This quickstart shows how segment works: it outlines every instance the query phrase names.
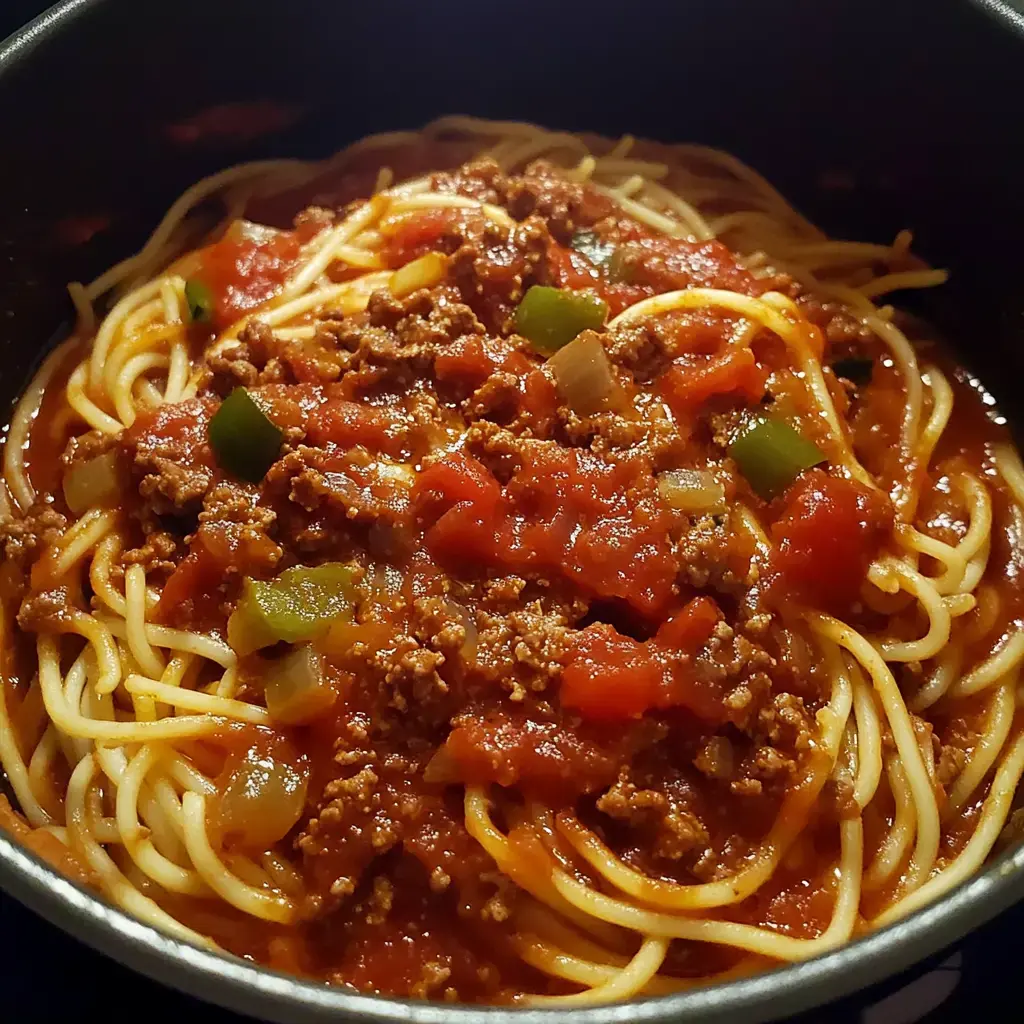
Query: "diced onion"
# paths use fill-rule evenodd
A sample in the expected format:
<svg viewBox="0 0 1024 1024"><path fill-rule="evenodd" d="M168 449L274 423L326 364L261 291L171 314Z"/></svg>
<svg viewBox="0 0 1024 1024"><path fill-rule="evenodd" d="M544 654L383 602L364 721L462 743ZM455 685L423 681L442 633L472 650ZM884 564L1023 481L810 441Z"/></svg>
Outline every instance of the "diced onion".
<svg viewBox="0 0 1024 1024"><path fill-rule="evenodd" d="M275 722L287 725L305 724L320 716L334 704L336 695L325 675L322 659L312 646L306 644L270 664L264 682L265 698L268 712Z"/></svg>
<svg viewBox="0 0 1024 1024"><path fill-rule="evenodd" d="M432 287L442 281L446 273L447 259L443 254L436 252L429 252L398 269L391 278L390 291L394 297L401 298L419 289Z"/></svg>
<svg viewBox="0 0 1024 1024"><path fill-rule="evenodd" d="M279 229L240 218L231 223L225 233L225 237L235 242L248 241L259 243L266 242L282 233Z"/></svg>
<svg viewBox="0 0 1024 1024"><path fill-rule="evenodd" d="M462 622L465 632L465 637L460 649L460 653L463 659L468 662L476 658L479 639L479 632L474 617L466 607L449 598L446 603L450 611L454 613Z"/></svg>
<svg viewBox="0 0 1024 1024"><path fill-rule="evenodd" d="M615 388L615 379L612 368L599 336L591 331L585 331L563 347L548 359L547 365L554 371L558 392L577 414L585 416L599 412L608 407Z"/></svg>
<svg viewBox="0 0 1024 1024"><path fill-rule="evenodd" d="M219 803L219 824L223 840L256 850L264 850L282 839L294 826L304 810L309 774L308 763L303 758L297 766L276 758L255 748L250 749L223 789Z"/></svg>
<svg viewBox="0 0 1024 1024"><path fill-rule="evenodd" d="M387 481L393 482L403 486L410 487L415 483L415 468L409 463L394 462L386 459L378 459L375 464L376 471L381 478Z"/></svg>
<svg viewBox="0 0 1024 1024"><path fill-rule="evenodd" d="M63 482L64 498L71 512L79 517L90 509L98 507L108 508L119 506L122 490L122 484L117 451L108 451L84 462L72 465L65 474Z"/></svg>
<svg viewBox="0 0 1024 1024"><path fill-rule="evenodd" d="M726 508L724 487L709 470L679 469L663 472L658 479L658 489L664 501L672 508L689 513L707 513L712 514L724 512Z"/></svg>
<svg viewBox="0 0 1024 1024"><path fill-rule="evenodd" d="M438 748L425 767L423 777L427 783L438 784L448 784L461 781L457 766L446 746L442 745Z"/></svg>

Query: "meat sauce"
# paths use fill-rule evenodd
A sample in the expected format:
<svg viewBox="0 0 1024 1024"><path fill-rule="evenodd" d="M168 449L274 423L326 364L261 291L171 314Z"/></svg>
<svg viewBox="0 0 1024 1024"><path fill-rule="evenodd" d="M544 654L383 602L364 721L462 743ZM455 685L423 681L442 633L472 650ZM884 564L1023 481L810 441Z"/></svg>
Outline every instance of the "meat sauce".
<svg viewBox="0 0 1024 1024"><path fill-rule="evenodd" d="M302 874L306 891L295 926L265 925L219 904L161 896L167 910L239 955L360 991L500 1003L523 991L559 991L561 985L522 964L511 942L520 895L465 829L461 798L465 785L498 785L524 805L536 799L586 820L628 861L655 876L689 883L726 877L757 845L793 784L828 692L828 677L809 649L787 609L797 602L872 625L858 597L867 565L885 549L895 515L890 499L826 466L805 471L773 502L755 495L726 453L729 428L743 412L779 404L813 439L816 420L778 342L762 331L748 348L729 347L737 318L715 312L677 314L617 332L607 346L623 401L614 409L583 418L567 407L544 360L509 328L526 282L597 291L613 314L653 294L694 285L759 294L769 286L740 265L724 245L664 238L614 211L606 197L543 169L514 180L479 165L434 177L433 187L507 206L520 226L498 238L475 211L448 208L402 215L384 232L384 260L395 268L431 250L448 254L448 277L434 289L399 300L377 294L364 314L324 320L311 340L283 342L247 328L230 358L208 359L197 399L149 411L111 442L136 484L121 513L159 597L157 621L223 636L244 578L271 579L290 566L354 560L361 573L353 614L322 637L336 699L328 712L307 725L270 731L252 726L193 748L196 766L221 779L252 749L298 766L308 777L306 807L278 849ZM398 156L401 175L459 163L449 151L382 154L291 194L254 202L246 214L281 229L261 238L225 238L192 256L215 298L211 329L224 328L280 292L306 238L289 217L309 202L333 208L371 191L376 167ZM770 882L731 914L800 938L818 934L832 914L839 802L823 799L813 824ZM218 466L206 435L211 414L240 381L285 432L285 447L260 484L243 484ZM900 423L879 410L903 407L902 383L878 359L872 383L850 392L825 372L866 466L885 479ZM775 546L759 566L752 536L726 515L684 515L663 500L657 481L666 468L716 466L731 503L743 502L762 523ZM82 429L65 405L62 370L47 393L27 451L30 476L51 509L68 516L59 487L67 438ZM989 445L1001 436L973 392L957 383L954 414L935 463L986 472ZM996 487L996 539L988 575L999 620L980 624L978 642L1022 614L1019 560L1007 498ZM29 673L5 650L7 695L30 749L45 723L38 709L21 706ZM676 943L668 968L685 976L725 969L737 956L726 950ZM571 242L580 227L625 252L629 281L614 281ZM920 521L963 522L963 509L939 476L926 480ZM260 704L270 651L241 659L242 696ZM26 597L25 563L12 556L0 577L0 596L9 609ZM977 705L969 701L962 719L937 730L969 745L978 733ZM0 804L0 822L18 833L21 821ZM508 823L516 843L538 842ZM815 338L831 361L823 322ZM869 848L884 829L867 823Z"/></svg>

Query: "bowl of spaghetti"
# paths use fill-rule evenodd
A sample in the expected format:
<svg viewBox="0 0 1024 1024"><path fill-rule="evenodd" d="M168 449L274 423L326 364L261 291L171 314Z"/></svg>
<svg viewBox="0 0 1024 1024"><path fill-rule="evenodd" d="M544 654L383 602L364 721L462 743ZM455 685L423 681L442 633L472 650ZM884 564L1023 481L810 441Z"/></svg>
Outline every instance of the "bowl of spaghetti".
<svg viewBox="0 0 1024 1024"><path fill-rule="evenodd" d="M1010 430L1019 400L1000 381L1017 359L999 249L1024 216L997 174L963 225L948 198L978 163L953 156L933 122L878 128L873 159L855 159L856 127L801 162L823 123L795 130L782 156L751 115L725 139L707 125L739 109L697 57L683 78L706 88L711 115L666 121L658 90L630 104L635 128L541 77L546 105L492 72L478 103L466 88L483 55L434 25L446 73L428 100L385 95L346 120L295 69L320 67L322 11L300 3L285 17L302 50L228 80L211 56L174 100L159 97L162 72L181 58L174 33L142 57L120 52L80 100L39 88L51 73L143 28L126 3L64 3L0 51L0 95L38 97L0 112L9 135L26 119L58 125L5 184L12 252L7 420L0 499L0 885L76 935L156 977L220 1003L277 1019L486 1020L568 1013L581 1020L644 1020L771 1019L852 991L939 950L1019 897L1024 635L1024 466ZM410 25L395 34L395 81L408 85L432 66ZM568 7L557 24L632 73L609 24L581 26ZM206 39L257 52L269 29L222 16ZM956 8L989 60L1017 42L970 8ZM797 125L812 111L789 84L765 100ZM978 117L973 147L998 155L998 117ZM108 127L73 116L78 104L110 103ZM774 178L794 186L835 233L798 208ZM838 48L829 97L851 94ZM372 38L380 16L364 11L346 30ZM546 34L521 61L551 61ZM923 153L943 174L920 177Z"/></svg>

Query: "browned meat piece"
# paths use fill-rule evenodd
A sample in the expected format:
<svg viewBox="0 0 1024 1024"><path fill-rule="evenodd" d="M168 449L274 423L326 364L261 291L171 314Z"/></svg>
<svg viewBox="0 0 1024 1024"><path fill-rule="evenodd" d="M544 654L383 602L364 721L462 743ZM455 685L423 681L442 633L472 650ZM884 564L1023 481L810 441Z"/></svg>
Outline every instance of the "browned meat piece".
<svg viewBox="0 0 1024 1024"><path fill-rule="evenodd" d="M317 545L340 550L351 541L354 529L362 529L359 537L369 541L381 555L395 555L408 548L412 541L410 533L410 490L413 474L403 464L386 462L357 447L343 453L300 445L296 450L285 455L272 467L264 483L264 491L275 500L282 495L291 505L281 509L283 536L296 537L314 527L324 532Z"/></svg>
<svg viewBox="0 0 1024 1024"><path fill-rule="evenodd" d="M936 769L936 777L938 782L948 789L957 779L968 762L967 752L955 744L943 744Z"/></svg>
<svg viewBox="0 0 1024 1024"><path fill-rule="evenodd" d="M384 384L402 391L409 389L413 381L431 370L435 359L447 351L452 342L467 335L480 336L485 332L473 311L461 301L459 294L452 287L443 286L430 290L421 290L398 300L383 290L372 295L365 315L326 321L319 329L318 338L322 346L332 348L340 365L347 370L354 390L365 390Z"/></svg>
<svg viewBox="0 0 1024 1024"><path fill-rule="evenodd" d="M194 399L182 403L160 406L139 416L130 430L126 431L123 444L133 463L133 472L138 482L139 493L149 511L157 515L176 514L194 515L199 511L202 501L213 481L214 462L207 435L208 423L216 407L214 402L203 399Z"/></svg>
<svg viewBox="0 0 1024 1024"><path fill-rule="evenodd" d="M874 337L870 329L841 304L833 301L824 301L813 295L802 295L798 300L798 305L806 318L823 329L827 343L832 351L838 350L837 354L843 354L852 346L873 341Z"/></svg>
<svg viewBox="0 0 1024 1024"><path fill-rule="evenodd" d="M752 558L755 552L754 539L745 531L740 532L726 519L706 515L690 517L678 541L677 554L688 584L701 588L710 587L725 593L738 593L753 583L756 579Z"/></svg>
<svg viewBox="0 0 1024 1024"><path fill-rule="evenodd" d="M551 236L541 218L530 217L509 233L489 221L469 222L462 235L462 244L450 257L448 272L449 278L460 290L463 300L477 315L489 330L499 333L508 323L511 315L532 283L548 283L547 255Z"/></svg>
<svg viewBox="0 0 1024 1024"><path fill-rule="evenodd" d="M512 701L522 702L528 694L542 693L560 674L567 647L568 625L579 616L579 611L550 602L535 600L512 611L504 612L481 608L476 615L478 635L473 665L475 671L501 688L507 690Z"/></svg>
<svg viewBox="0 0 1024 1024"><path fill-rule="evenodd" d="M46 502L34 506L23 516L0 516L0 540L6 560L17 563L24 567L44 550L59 540L67 526L67 519Z"/></svg>
<svg viewBox="0 0 1024 1024"><path fill-rule="evenodd" d="M611 214L614 209L613 203L590 185L572 181L546 161L538 160L529 165L521 175L505 175L495 160L483 157L452 172L435 175L431 182L437 191L452 192L493 204L505 206L516 220L522 221L533 215L544 221L553 236L564 244L571 240L573 232L581 227L588 227Z"/></svg>
<svg viewBox="0 0 1024 1024"><path fill-rule="evenodd" d="M273 509L261 502L258 488L250 484L224 481L217 484L207 494L200 514L198 534L207 549L218 553L225 552L229 557L223 559L226 577L241 575L264 576L273 574L283 556L283 549L275 539L277 516Z"/></svg>
<svg viewBox="0 0 1024 1024"><path fill-rule="evenodd" d="M472 161L453 171L432 175L431 186L434 191L463 195L479 201L498 205L502 203L509 187L509 180L495 160L486 157Z"/></svg>
<svg viewBox="0 0 1024 1024"><path fill-rule="evenodd" d="M387 778L383 782L380 764L367 765L326 784L315 815L307 823L296 844L311 874L321 882L323 895L316 895L307 900L306 913L319 913L352 895L366 866L376 857L385 853L399 842L410 820L415 818L422 809L421 801L415 796L412 778L402 779L403 770L408 771L410 765L393 761L388 766Z"/></svg>
<svg viewBox="0 0 1024 1024"><path fill-rule="evenodd" d="M583 794L596 792L609 785L617 777L620 765L638 749L653 742L662 732L656 723L639 721L615 728L590 727L569 716L564 720L539 720L520 710L501 710L486 712L468 711L453 720L454 727L444 747L445 772L452 780L518 786L529 794L561 801Z"/></svg>
<svg viewBox="0 0 1024 1024"><path fill-rule="evenodd" d="M774 696L770 705L762 708L758 713L757 724L757 734L765 737L773 745L795 752L804 752L808 750L817 732L813 717L807 710L801 697L791 693L779 693Z"/></svg>
<svg viewBox="0 0 1024 1024"><path fill-rule="evenodd" d="M169 575L183 556L182 538L164 530L155 529L146 535L144 543L137 548L126 550L121 557L123 565L140 564L145 569L148 579L155 574Z"/></svg>
<svg viewBox="0 0 1024 1024"><path fill-rule="evenodd" d="M656 858L677 861L696 852L703 851L709 840L708 830L690 808L688 787L678 780L668 781L659 789L639 788L631 779L629 769L623 769L616 783L598 799L596 806L600 812L648 835L648 847Z"/></svg>
<svg viewBox="0 0 1024 1024"><path fill-rule="evenodd" d="M721 780L729 780L734 777L736 770L736 757L734 748L727 736L716 735L709 737L694 760L694 764L702 774L712 779Z"/></svg>
<svg viewBox="0 0 1024 1024"><path fill-rule="evenodd" d="M506 187L504 199L510 213L519 221L535 214L544 220L553 237L562 244L568 244L577 229L590 226L613 213L615 208L612 202L590 185L572 181L546 161L538 160L528 166L522 176L510 179Z"/></svg>
<svg viewBox="0 0 1024 1024"><path fill-rule="evenodd" d="M96 430L90 430L84 434L71 438L62 456L62 465L67 468L79 463L86 462L97 456L120 448L121 434L111 434Z"/></svg>

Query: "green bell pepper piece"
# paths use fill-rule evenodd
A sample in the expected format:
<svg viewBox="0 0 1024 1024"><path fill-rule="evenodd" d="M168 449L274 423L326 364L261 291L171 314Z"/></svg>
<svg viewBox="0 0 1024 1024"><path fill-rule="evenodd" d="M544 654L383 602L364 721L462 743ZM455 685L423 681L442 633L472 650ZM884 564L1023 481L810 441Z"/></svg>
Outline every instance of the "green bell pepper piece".
<svg viewBox="0 0 1024 1024"><path fill-rule="evenodd" d="M585 292L575 292L546 286L534 285L526 292L515 313L515 329L530 341L537 350L544 353L554 352L570 342L585 329L597 329L603 325L608 311L607 304L596 295Z"/></svg>
<svg viewBox="0 0 1024 1024"><path fill-rule="evenodd" d="M764 499L770 500L786 489L801 472L824 461L826 457L817 446L784 421L767 416L754 418L730 444L729 453L755 492Z"/></svg>
<svg viewBox="0 0 1024 1024"><path fill-rule="evenodd" d="M219 465L229 472L252 483L258 483L276 459L280 450L283 432L266 414L242 386L233 390L209 422L209 440Z"/></svg>
<svg viewBox="0 0 1024 1024"><path fill-rule="evenodd" d="M271 581L261 581L250 578L244 579L241 597L228 622L227 632L229 644L240 656L280 642L295 643L310 639L323 631L338 617L351 614L354 595L355 568L348 564L332 562L315 567L297 566L287 570Z"/></svg>
<svg viewBox="0 0 1024 1024"><path fill-rule="evenodd" d="M211 320L214 309L214 300L213 295L209 287L199 279L187 279L184 286L184 293L191 320L195 322L207 322Z"/></svg>

